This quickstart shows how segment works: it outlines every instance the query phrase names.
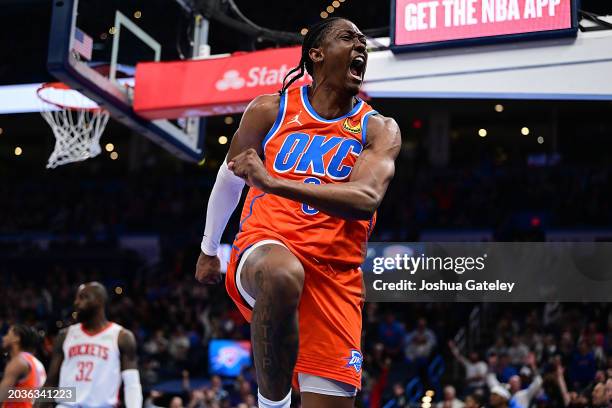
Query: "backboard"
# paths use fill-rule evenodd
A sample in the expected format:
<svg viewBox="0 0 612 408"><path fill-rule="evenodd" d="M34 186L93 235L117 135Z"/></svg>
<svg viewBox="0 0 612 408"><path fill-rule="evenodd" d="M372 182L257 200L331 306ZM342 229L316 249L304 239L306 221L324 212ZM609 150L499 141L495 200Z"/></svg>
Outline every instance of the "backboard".
<svg viewBox="0 0 612 408"><path fill-rule="evenodd" d="M199 162L203 156L204 134L204 118L187 118L176 121L144 119L135 113L132 108L135 66L138 62L174 60L196 56L206 49L208 22L193 11L187 0L53 0L52 20L49 41L48 70L59 80L88 97L110 112L112 117L142 135L147 137L182 159Z"/></svg>

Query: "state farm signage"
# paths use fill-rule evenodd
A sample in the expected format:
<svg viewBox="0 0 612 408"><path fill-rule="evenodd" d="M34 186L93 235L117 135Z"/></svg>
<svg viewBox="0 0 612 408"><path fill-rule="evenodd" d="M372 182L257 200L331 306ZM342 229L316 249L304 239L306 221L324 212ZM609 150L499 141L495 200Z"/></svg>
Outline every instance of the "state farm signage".
<svg viewBox="0 0 612 408"><path fill-rule="evenodd" d="M280 88L283 80L291 68L284 64L277 69L264 66L255 66L248 70L246 74L246 78L242 77L240 71L233 69L225 72L222 78L215 83L215 88L220 91L224 91L230 89L240 89L244 87L249 88L267 86L277 86ZM307 79L305 77L298 79L298 82L303 82Z"/></svg>
<svg viewBox="0 0 612 408"><path fill-rule="evenodd" d="M392 50L402 51L469 43L488 42L534 37L575 34L577 26L575 0L395 0L392 9Z"/></svg>
<svg viewBox="0 0 612 408"><path fill-rule="evenodd" d="M242 112L251 100L260 94L277 93L280 89L284 78L289 71L298 64L301 54L301 47L291 47L240 54L228 57L215 59L156 63L142 63L137 65L136 74L136 84L134 96L134 110L143 117L149 119L175 118L189 116L209 116ZM295 82L293 86L298 86L310 82L308 75Z"/></svg>

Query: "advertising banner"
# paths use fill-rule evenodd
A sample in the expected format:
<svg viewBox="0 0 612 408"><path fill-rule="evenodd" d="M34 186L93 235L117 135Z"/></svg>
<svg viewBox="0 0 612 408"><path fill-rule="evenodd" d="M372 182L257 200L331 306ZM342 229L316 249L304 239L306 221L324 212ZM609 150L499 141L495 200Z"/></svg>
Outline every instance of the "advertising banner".
<svg viewBox="0 0 612 408"><path fill-rule="evenodd" d="M137 64L136 73L136 84L134 96L134 110L141 116L149 120L160 119L169 119L190 116L207 116L229 114L242 112L251 100L260 95L277 93L281 89L283 80L287 73L298 65L301 55L301 47L290 47L238 54L227 57L201 60L164 62L160 63L153 62ZM306 74L291 86L299 86L310 82L310 76Z"/></svg>
<svg viewBox="0 0 612 408"><path fill-rule="evenodd" d="M397 51L415 50L430 47L487 42L494 40L557 35L570 35L576 32L576 13L574 0L395 0L392 5L392 50Z"/></svg>

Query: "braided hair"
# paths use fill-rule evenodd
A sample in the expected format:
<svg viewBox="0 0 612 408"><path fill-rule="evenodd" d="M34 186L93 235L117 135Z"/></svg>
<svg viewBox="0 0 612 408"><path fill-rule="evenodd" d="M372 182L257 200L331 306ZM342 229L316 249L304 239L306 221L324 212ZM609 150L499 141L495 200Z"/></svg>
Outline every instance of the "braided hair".
<svg viewBox="0 0 612 408"><path fill-rule="evenodd" d="M279 90L279 94L284 93L291 85L295 81L304 76L307 71L312 76L314 73L313 61L309 58L309 50L320 45L321 41L325 36L336 21L344 19L340 17L332 17L319 22L310 27L302 43L301 58L298 65L287 73L283 80L282 88ZM287 81L290 76L298 71L298 74L294 75Z"/></svg>

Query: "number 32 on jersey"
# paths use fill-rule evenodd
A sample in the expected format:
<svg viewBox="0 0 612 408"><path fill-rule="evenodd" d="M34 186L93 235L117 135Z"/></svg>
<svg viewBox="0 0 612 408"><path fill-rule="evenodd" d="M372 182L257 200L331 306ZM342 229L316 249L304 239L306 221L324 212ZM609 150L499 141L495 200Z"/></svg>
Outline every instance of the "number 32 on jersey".
<svg viewBox="0 0 612 408"><path fill-rule="evenodd" d="M75 379L77 381L83 381L88 382L92 381L91 375L94 366L94 362L90 361L79 361L77 364L77 373Z"/></svg>

